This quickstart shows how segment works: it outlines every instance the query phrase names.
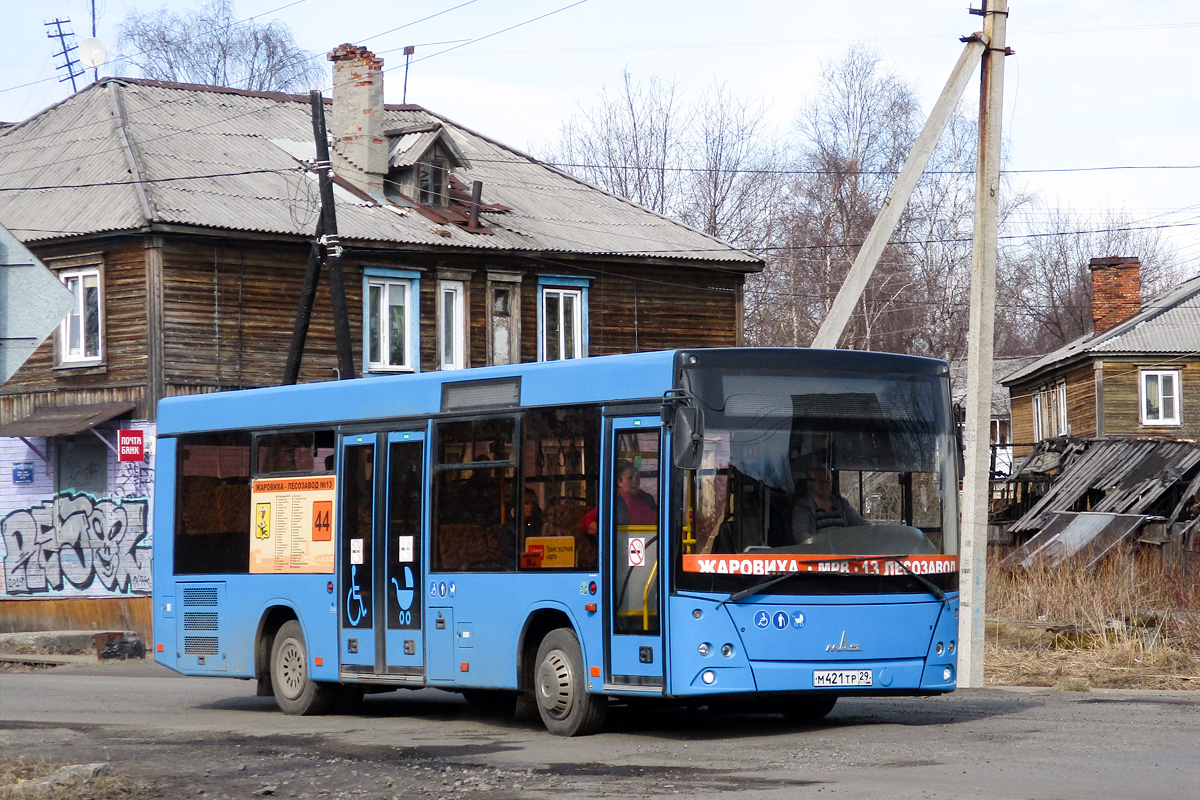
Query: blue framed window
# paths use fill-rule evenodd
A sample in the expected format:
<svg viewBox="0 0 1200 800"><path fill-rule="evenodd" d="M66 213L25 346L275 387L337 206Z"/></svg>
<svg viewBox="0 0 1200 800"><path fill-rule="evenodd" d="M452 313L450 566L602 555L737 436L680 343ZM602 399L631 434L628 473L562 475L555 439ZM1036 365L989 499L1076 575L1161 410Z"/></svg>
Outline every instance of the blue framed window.
<svg viewBox="0 0 1200 800"><path fill-rule="evenodd" d="M539 295L538 314L538 361L562 360L585 357L588 352L588 289L591 279L565 276L540 276L538 282Z"/></svg>
<svg viewBox="0 0 1200 800"><path fill-rule="evenodd" d="M363 344L364 373L419 372L419 300L420 272L373 268L364 268Z"/></svg>

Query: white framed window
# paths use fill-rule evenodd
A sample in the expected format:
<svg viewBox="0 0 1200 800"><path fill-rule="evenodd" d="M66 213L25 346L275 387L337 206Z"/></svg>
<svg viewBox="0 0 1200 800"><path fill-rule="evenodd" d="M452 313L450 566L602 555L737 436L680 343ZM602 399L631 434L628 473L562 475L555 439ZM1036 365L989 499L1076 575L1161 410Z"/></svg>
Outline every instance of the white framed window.
<svg viewBox="0 0 1200 800"><path fill-rule="evenodd" d="M1070 427L1067 415L1068 408L1067 403L1067 387L1065 381L1059 381L1053 388L1052 392L1053 398L1052 406L1055 417L1054 421L1055 435L1070 435Z"/></svg>
<svg viewBox="0 0 1200 800"><path fill-rule="evenodd" d="M1180 370L1141 370L1139 379L1140 393L1140 420L1142 425L1181 425Z"/></svg>
<svg viewBox="0 0 1200 800"><path fill-rule="evenodd" d="M1033 435L1035 441L1040 441L1046 437L1045 433L1046 427L1043 410L1044 402L1042 391L1039 389L1033 392L1032 397Z"/></svg>
<svg viewBox="0 0 1200 800"><path fill-rule="evenodd" d="M419 371L417 342L419 335L419 282L418 273L368 268L364 270L364 353L365 371L369 373Z"/></svg>
<svg viewBox="0 0 1200 800"><path fill-rule="evenodd" d="M1037 388L1032 394L1033 420L1033 433L1036 441L1070 434L1070 426L1068 421L1067 388L1065 380L1051 384L1047 384Z"/></svg>
<svg viewBox="0 0 1200 800"><path fill-rule="evenodd" d="M539 279L540 301L538 311L538 360L543 361L565 360L584 357L588 352L587 333L587 279L546 276Z"/></svg>
<svg viewBox="0 0 1200 800"><path fill-rule="evenodd" d="M439 283L438 297L439 370L463 369L466 365L465 356L466 342L465 289L463 281L442 279Z"/></svg>
<svg viewBox="0 0 1200 800"><path fill-rule="evenodd" d="M72 308L59 327L59 362L65 364L77 364L98 363L102 360L103 348L103 310L102 283L99 267L61 271L58 276L75 297Z"/></svg>

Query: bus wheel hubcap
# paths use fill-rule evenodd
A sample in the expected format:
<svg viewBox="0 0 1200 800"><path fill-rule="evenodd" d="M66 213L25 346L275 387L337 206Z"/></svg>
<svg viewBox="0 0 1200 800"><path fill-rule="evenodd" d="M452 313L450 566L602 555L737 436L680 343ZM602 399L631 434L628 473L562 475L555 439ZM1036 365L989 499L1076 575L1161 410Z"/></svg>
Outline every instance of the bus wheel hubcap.
<svg viewBox="0 0 1200 800"><path fill-rule="evenodd" d="M303 659L299 650L292 642L285 644L280 655L279 672L278 678L286 696L292 698L299 696L303 687L304 679L304 668Z"/></svg>
<svg viewBox="0 0 1200 800"><path fill-rule="evenodd" d="M573 684L570 665L562 651L555 650L548 654L540 666L538 677L538 701L542 708L554 719L563 719L570 710L572 699Z"/></svg>

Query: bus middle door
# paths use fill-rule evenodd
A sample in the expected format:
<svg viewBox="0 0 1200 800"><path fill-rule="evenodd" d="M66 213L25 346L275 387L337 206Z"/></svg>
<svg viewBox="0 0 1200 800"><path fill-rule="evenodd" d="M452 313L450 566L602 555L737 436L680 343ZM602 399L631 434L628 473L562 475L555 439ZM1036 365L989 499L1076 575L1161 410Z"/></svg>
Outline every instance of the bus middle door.
<svg viewBox="0 0 1200 800"><path fill-rule="evenodd" d="M423 514L424 432L398 432L381 437L374 434L352 434L343 439L340 563L340 646L342 679L420 684L424 678L424 659L421 632L421 529ZM386 446L376 453L376 441L383 440Z"/></svg>
<svg viewBox="0 0 1200 800"><path fill-rule="evenodd" d="M608 626L611 633L606 685L627 690L659 693L663 690L665 669L661 609L662 578L659 565L662 513L659 502L662 471L660 461L660 430L658 417L631 417L612 420L606 471L608 504L605 524L608 568Z"/></svg>

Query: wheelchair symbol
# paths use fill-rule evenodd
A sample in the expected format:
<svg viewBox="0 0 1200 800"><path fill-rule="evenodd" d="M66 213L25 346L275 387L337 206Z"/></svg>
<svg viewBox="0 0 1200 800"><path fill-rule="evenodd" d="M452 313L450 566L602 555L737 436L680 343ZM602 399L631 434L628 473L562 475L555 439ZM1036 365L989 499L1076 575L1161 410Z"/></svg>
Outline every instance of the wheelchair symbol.
<svg viewBox="0 0 1200 800"><path fill-rule="evenodd" d="M352 566L351 584L347 599L347 617L351 626L357 626L361 620L368 616L368 611L365 605L357 580L357 566ZM357 609L354 607L357 603Z"/></svg>

